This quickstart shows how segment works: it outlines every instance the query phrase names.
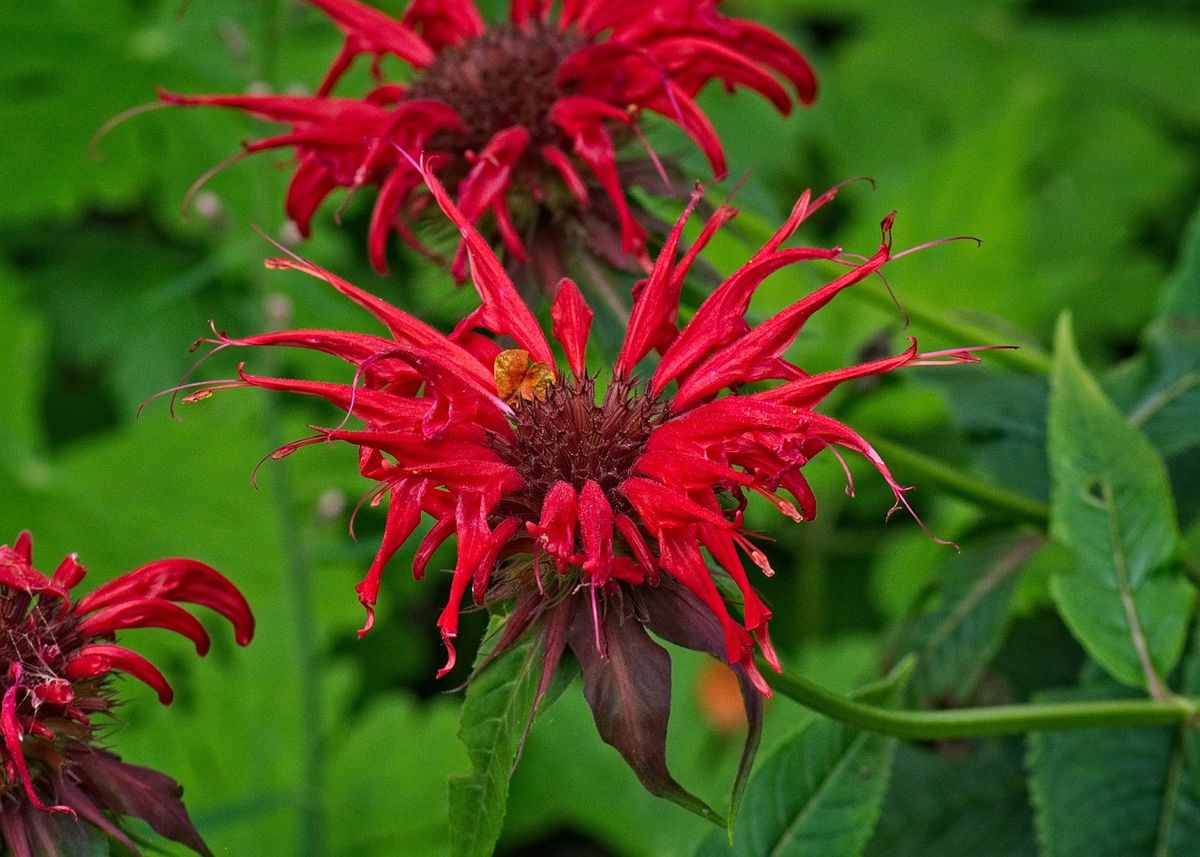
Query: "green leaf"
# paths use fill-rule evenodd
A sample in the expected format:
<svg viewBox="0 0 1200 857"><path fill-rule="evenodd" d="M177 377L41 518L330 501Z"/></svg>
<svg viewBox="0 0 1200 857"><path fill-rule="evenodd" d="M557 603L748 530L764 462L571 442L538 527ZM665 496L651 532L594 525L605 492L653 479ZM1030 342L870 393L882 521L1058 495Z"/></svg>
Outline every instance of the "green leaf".
<svg viewBox="0 0 1200 857"><path fill-rule="evenodd" d="M896 743L896 739L857 730L833 720L818 717L762 764L748 787L731 843L719 832L704 840L696 857L718 857L722 855L770 855L774 857L852 857L861 853L872 833L882 805ZM856 696L880 704L897 704L914 666L911 659L904 660L885 681L861 690Z"/></svg>
<svg viewBox="0 0 1200 857"><path fill-rule="evenodd" d="M1053 482L1051 528L1055 537L1070 548L1075 558L1075 570L1052 578L1052 595L1066 622L1091 655L1121 682L1163 692L1161 677L1175 665L1181 652L1194 591L1184 579L1176 560L1180 539L1164 464L1144 436L1128 423L1088 373L1077 355L1068 317L1064 316L1058 325L1049 422L1049 456Z"/></svg>
<svg viewBox="0 0 1200 857"><path fill-rule="evenodd" d="M902 650L917 654L918 664L912 680L912 692L923 702L956 702L970 698L981 673L1001 645L1008 625L1019 571L1042 540L1027 538L1017 541L1010 536L990 543L968 546L963 553L942 564L938 572L936 605L911 623L901 640Z"/></svg>
<svg viewBox="0 0 1200 857"><path fill-rule="evenodd" d="M965 744L954 742L931 746L901 743L897 749L892 775L879 826L866 851L867 857L928 857L932 855L951 857L1033 857L1037 854L1024 772L1021 765L1022 742L1011 740L994 740Z"/></svg>
<svg viewBox="0 0 1200 857"><path fill-rule="evenodd" d="M509 782L531 714L542 660L531 635L515 644L472 678L463 704L459 734L467 749L473 769L471 773L450 777L450 850L455 857L491 854L501 833L507 802ZM487 639L497 640L504 620L494 617L489 625ZM482 646L475 664L482 664L491 647Z"/></svg>
<svg viewBox="0 0 1200 857"><path fill-rule="evenodd" d="M1140 426L1164 457L1171 457L1200 445L1200 211L1196 212L1190 223L1177 269L1165 285L1158 314L1147 335L1148 369L1153 378L1142 390L1130 410L1130 421Z"/></svg>
<svg viewBox="0 0 1200 857"><path fill-rule="evenodd" d="M1200 838L1200 750L1194 729L1118 729L1112 728L1038 734L1029 738L1030 785L1043 857L1186 857L1193 854ZM1071 701L1107 699L1132 693L1103 678L1087 687L1044 695L1046 700ZM1196 693L1196 683L1190 682L1189 692Z"/></svg>

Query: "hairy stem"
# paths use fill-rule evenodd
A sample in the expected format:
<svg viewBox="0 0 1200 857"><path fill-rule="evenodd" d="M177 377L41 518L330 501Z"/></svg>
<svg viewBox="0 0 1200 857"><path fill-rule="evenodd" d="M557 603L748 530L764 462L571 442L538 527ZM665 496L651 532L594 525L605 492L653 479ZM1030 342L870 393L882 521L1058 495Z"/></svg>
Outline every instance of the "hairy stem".
<svg viewBox="0 0 1200 857"><path fill-rule="evenodd" d="M782 695L831 718L864 730L915 740L944 740L1080 728L1191 725L1200 715L1200 701L1176 696L1161 700L1135 699L1064 703L1044 703L930 711L891 710L862 703L831 691L802 677L788 673L774 674L770 669L763 669L769 684Z"/></svg>

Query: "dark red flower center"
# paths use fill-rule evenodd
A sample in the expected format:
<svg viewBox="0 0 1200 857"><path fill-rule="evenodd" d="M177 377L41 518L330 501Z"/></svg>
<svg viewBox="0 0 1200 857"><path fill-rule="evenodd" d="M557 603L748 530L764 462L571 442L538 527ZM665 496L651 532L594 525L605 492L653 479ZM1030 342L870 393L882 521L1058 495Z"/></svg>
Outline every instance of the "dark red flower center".
<svg viewBox="0 0 1200 857"><path fill-rule="evenodd" d="M530 134L530 150L535 151L544 145L562 142L563 135L549 119L550 108L563 93L556 82L559 65L582 44L577 36L560 33L541 24L531 25L524 28L502 27L488 29L485 33L458 46L446 48L422 74L409 91L409 99L433 99L447 104L456 111L467 130L453 140L455 148L480 152L496 133L517 125L524 127Z"/></svg>
<svg viewBox="0 0 1200 857"><path fill-rule="evenodd" d="M563 480L580 492L588 480L598 483L617 512L628 504L616 489L633 474L634 465L642 453L649 435L664 413L661 403L643 392L629 379L613 380L597 403L594 378L577 380L560 379L546 388L544 397L516 400L512 419L516 440L497 444L497 451L503 460L519 472L525 482L525 489L505 499L515 507L502 510L505 514L519 514L528 520L538 519L544 499L555 483Z"/></svg>

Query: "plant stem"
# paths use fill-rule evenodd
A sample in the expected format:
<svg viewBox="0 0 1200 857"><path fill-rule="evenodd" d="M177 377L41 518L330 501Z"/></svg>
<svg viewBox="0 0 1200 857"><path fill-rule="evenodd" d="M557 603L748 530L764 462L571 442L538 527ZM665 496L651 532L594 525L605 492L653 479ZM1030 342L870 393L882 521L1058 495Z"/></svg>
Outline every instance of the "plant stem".
<svg viewBox="0 0 1200 857"><path fill-rule="evenodd" d="M301 780L298 789L299 832L294 852L299 857L319 857L323 852L324 828L323 808L324 744L321 707L322 687L317 639L318 625L314 606L312 570L301 521L295 507L292 482L292 461L286 459L275 462L269 480L269 493L275 512L285 558L287 587L290 598L295 663L298 674L298 700ZM282 0L263 0L256 24L257 77L274 89L278 82L278 45L282 35ZM263 226L277 219L280 202L273 172L263 163L257 171L254 217ZM280 397L268 392L263 410L263 430L268 448L276 448L284 442ZM253 279L253 293L262 316L269 316L269 289L265 282L265 269L259 266L259 275ZM275 327L269 317L266 326ZM271 374L269 357L266 371Z"/></svg>
<svg viewBox="0 0 1200 857"><path fill-rule="evenodd" d="M793 674L777 674L765 668L768 683L781 694L817 712L860 729L915 740L943 740L1081 728L1169 726L1192 725L1200 715L1200 701L1174 696L1164 700L1132 699L1085 702L1012 705L952 710L908 711L880 708L850 699Z"/></svg>
<svg viewBox="0 0 1200 857"><path fill-rule="evenodd" d="M1049 509L1044 505L1027 497L980 480L896 442L884 439L872 439L870 444L891 464L898 465L898 469L915 475L918 481L935 484L947 492L983 507L996 510L1020 521L1032 523L1044 528L1048 525Z"/></svg>
<svg viewBox="0 0 1200 857"><path fill-rule="evenodd" d="M1010 334L987 326L959 320L936 308L905 295L901 305L908 318L916 324L944 337L959 346L1006 344L1013 338ZM1051 367L1051 359L1036 345L1022 344L1018 349L989 352L987 359L989 363L993 362L1004 364L1013 369L1031 374L1048 374ZM887 291L876 288L846 290L847 294L879 307L894 311L895 307L891 296Z"/></svg>

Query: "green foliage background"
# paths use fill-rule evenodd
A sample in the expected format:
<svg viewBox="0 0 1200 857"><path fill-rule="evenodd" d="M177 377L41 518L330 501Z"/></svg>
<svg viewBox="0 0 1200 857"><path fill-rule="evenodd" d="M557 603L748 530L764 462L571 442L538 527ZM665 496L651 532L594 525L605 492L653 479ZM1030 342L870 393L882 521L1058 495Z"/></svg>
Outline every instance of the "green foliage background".
<svg viewBox="0 0 1200 857"><path fill-rule="evenodd" d="M127 760L165 770L183 783L195 821L218 854L294 854L318 836L317 854L442 855L448 846L447 778L470 768L456 733L463 669L438 684L431 677L442 656L433 622L447 590L439 575L416 585L398 555L384 589L377 628L361 642L354 586L371 558L383 522L375 509L358 515L356 543L347 537L348 516L364 489L352 449L316 447L249 477L256 461L330 415L315 405L234 392L169 415L166 401L140 402L179 381L192 362L187 346L215 326L239 335L275 325L369 328L361 315L310 280L261 270L272 249L250 226L282 236L286 158L268 155L234 166L208 184L200 213L179 211L191 181L265 128L221 111L159 110L117 127L89 158L88 141L109 117L153 98L156 85L184 92L238 92L265 81L278 90L313 86L338 43L332 27L303 3L220 0L45 0L34 14L15 2L0 8L0 541L30 528L42 569L77 550L96 584L157 556L192 555L224 570L248 595L260 621L256 641L243 652L214 621L215 651L201 663L182 641L148 631L134 643L161 664L178 691L170 710L130 680L113 745ZM1187 386L1200 352L1169 320L1195 316L1200 279L1179 260L1200 187L1200 14L1189 4L918 0L903 4L847 0L741 0L727 10L783 30L812 57L823 87L816 106L783 120L752 97L705 96L736 173L754 167L736 202L745 212L707 258L722 272L740 263L802 190L865 174L877 184L852 186L801 238L871 253L882 217L895 208L897 247L965 233L985 240L926 250L892 266L889 279L924 349L959 344L918 312L929 307L1045 361L1061 309L1070 309L1081 357L1125 414L1182 377L1185 391L1138 425L1153 444L1135 450L1167 460L1156 502L1176 510L1185 544L1198 545L1200 404ZM772 536L774 630L788 667L847 692L911 650L921 656L908 693L913 705L1022 700L1057 687L1083 696L1114 684L1093 667L1054 607L1073 614L1050 579L1070 568L1071 552L992 518L894 465L931 530L964 545L960 556L932 542L903 515L884 526L888 492L857 462L858 498L845 498L837 464L819 460L810 468L822 511L812 524L783 526L769 509L751 508L751 524ZM871 744L820 725L801 738L820 760L897 755L880 822L865 854L1015 855L1083 853L1056 829L1055 800L1074 800L1072 788L1044 768L1092 754L1046 737L1026 760L1020 740L931 746ZM692 855L710 833L703 822L646 794L613 750L600 742L578 688L571 688L538 719L512 783L501 854ZM899 442L1043 504L1050 503L1046 376L973 367L919 371L834 399L829 407L872 439ZM302 253L392 301L448 325L472 302L440 273L405 255L384 280L363 264L367 193L352 201L337 228L327 205ZM678 779L718 804L740 754L740 739L709 724L697 686L709 678L705 658L677 652L670 757ZM875 282L815 317L795 353L811 369L844 365L880 341L902 343L901 317ZM784 699L770 703L760 768L775 772L813 759L767 758L814 717ZM1147 808L1134 811L1127 854L1193 854L1138 827L1164 806L1151 771ZM808 271L774 277L753 309L760 317L819 280ZM704 168L685 141L667 130L654 138L698 177ZM1169 673L1185 643L1181 617L1161 666ZM1143 754L1171 754L1170 738L1147 732ZM323 371L329 364L286 356L287 371ZM460 647L469 653L486 617L474 615ZM222 354L203 377L227 377L236 363Z"/></svg>

